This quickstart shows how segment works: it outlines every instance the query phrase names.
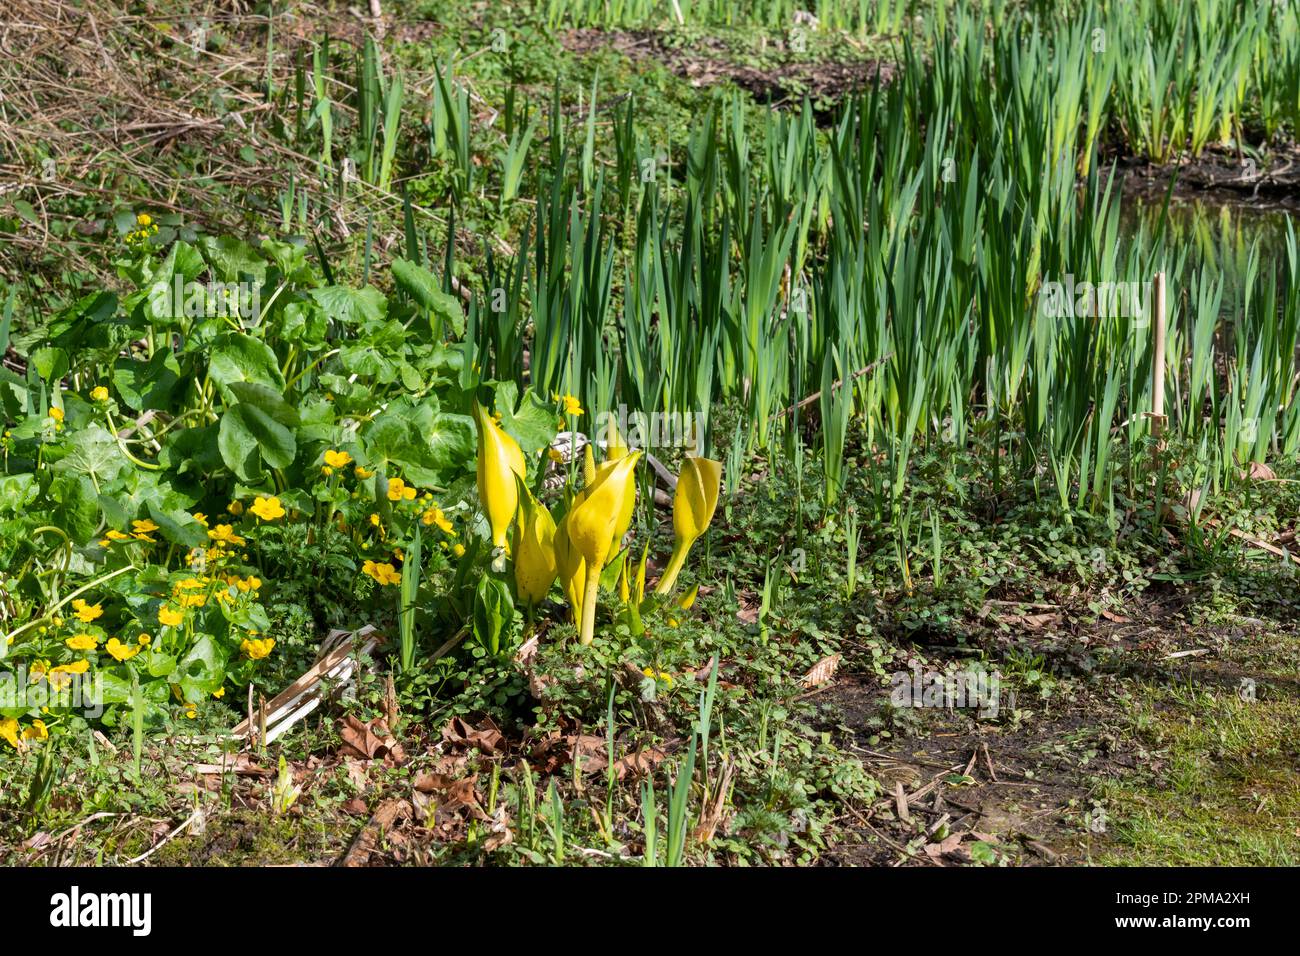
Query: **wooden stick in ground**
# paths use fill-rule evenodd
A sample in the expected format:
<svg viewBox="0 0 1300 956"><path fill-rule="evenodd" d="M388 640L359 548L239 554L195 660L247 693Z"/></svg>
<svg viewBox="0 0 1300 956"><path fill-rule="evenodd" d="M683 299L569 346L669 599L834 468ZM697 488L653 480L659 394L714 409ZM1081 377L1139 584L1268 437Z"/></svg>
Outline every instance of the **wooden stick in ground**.
<svg viewBox="0 0 1300 956"><path fill-rule="evenodd" d="M1153 334L1152 399L1152 435L1158 438L1162 434L1165 422L1164 401L1164 390L1166 339L1166 277L1164 271L1155 273L1154 280Z"/></svg>
<svg viewBox="0 0 1300 956"><path fill-rule="evenodd" d="M783 416L790 415L816 401L821 397L822 391L818 390L795 404L772 415L769 420L774 422ZM892 356L892 352L886 354L879 359L863 368L856 370L848 377L847 381L855 381L859 378L883 366ZM830 390L834 391L844 385L846 380L842 379L832 383Z"/></svg>

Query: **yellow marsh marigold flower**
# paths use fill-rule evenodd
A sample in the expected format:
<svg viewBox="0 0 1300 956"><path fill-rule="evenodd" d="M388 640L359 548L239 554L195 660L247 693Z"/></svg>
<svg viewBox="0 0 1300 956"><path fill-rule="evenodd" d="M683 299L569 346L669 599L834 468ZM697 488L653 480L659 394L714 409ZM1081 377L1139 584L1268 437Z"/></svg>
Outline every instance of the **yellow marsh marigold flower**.
<svg viewBox="0 0 1300 956"><path fill-rule="evenodd" d="M37 719L32 722L31 726L25 728L22 734L23 740L43 740L48 739L49 735L48 729L43 720Z"/></svg>
<svg viewBox="0 0 1300 956"><path fill-rule="evenodd" d="M151 225L153 221L150 215L146 213L141 213L137 215L136 220L137 224L143 227L147 227Z"/></svg>
<svg viewBox="0 0 1300 956"><path fill-rule="evenodd" d="M389 481L388 485L387 496L390 501L397 502L405 500L409 501L414 500L417 494L417 490L413 487L408 485L400 478L394 478Z"/></svg>
<svg viewBox="0 0 1300 956"><path fill-rule="evenodd" d="M670 687L673 683L673 677L668 672L662 671L658 671L650 667L645 667L642 672L644 676L652 678L659 681L665 681Z"/></svg>
<svg viewBox="0 0 1300 956"><path fill-rule="evenodd" d="M246 539L234 533L232 525L227 524L219 524L213 529L209 530L208 534L209 538L223 545L234 546L241 546L246 543Z"/></svg>
<svg viewBox="0 0 1300 956"><path fill-rule="evenodd" d="M158 617L159 621L162 625L175 627L180 625L184 619L184 615L182 612L166 606L159 608Z"/></svg>
<svg viewBox="0 0 1300 956"><path fill-rule="evenodd" d="M374 475L374 472L359 465L354 470L355 477L359 480L366 480L370 478Z"/></svg>
<svg viewBox="0 0 1300 956"><path fill-rule="evenodd" d="M70 675L78 675L86 673L89 669L89 660L83 659L72 663L56 666L49 670L46 676L52 686L59 688L66 686L71 680Z"/></svg>
<svg viewBox="0 0 1300 956"><path fill-rule="evenodd" d="M120 531L111 529L106 532L106 538L112 541L121 541L130 539L130 535Z"/></svg>
<svg viewBox="0 0 1300 956"><path fill-rule="evenodd" d="M220 699L224 697L225 692L225 688L221 687L212 693L213 699Z"/></svg>
<svg viewBox="0 0 1300 956"><path fill-rule="evenodd" d="M206 514L199 512L191 514L195 521L205 528L209 528L209 521Z"/></svg>
<svg viewBox="0 0 1300 956"><path fill-rule="evenodd" d="M234 516L241 516L245 508L242 503L238 499L231 501L227 507L227 511Z"/></svg>
<svg viewBox="0 0 1300 956"><path fill-rule="evenodd" d="M250 507L250 511L262 521L273 521L284 516L286 513L278 497L272 496L259 496Z"/></svg>
<svg viewBox="0 0 1300 956"><path fill-rule="evenodd" d="M250 660L258 660L266 658L272 651L276 643L273 638L245 638L241 644L241 650Z"/></svg>
<svg viewBox="0 0 1300 956"><path fill-rule="evenodd" d="M581 416L585 413L578 398L570 394L566 394L559 398L563 408L564 415Z"/></svg>
<svg viewBox="0 0 1300 956"><path fill-rule="evenodd" d="M352 456L348 453L344 451L334 450L327 450L324 454L324 464L335 469L341 469L345 467L353 461Z"/></svg>
<svg viewBox="0 0 1300 956"><path fill-rule="evenodd" d="M104 386L97 386L91 391L90 396L92 401L101 403L109 401L109 394L108 389Z"/></svg>
<svg viewBox="0 0 1300 956"><path fill-rule="evenodd" d="M64 421L65 415L64 410L57 406L52 406L49 410L49 417L60 423Z"/></svg>
<svg viewBox="0 0 1300 956"><path fill-rule="evenodd" d="M114 637L109 639L104 649L117 661L122 662L128 660L138 654L142 648L138 645L134 646L130 646L122 643L118 638Z"/></svg>
<svg viewBox="0 0 1300 956"><path fill-rule="evenodd" d="M66 640L65 643L70 649L80 651L86 651L96 649L99 640L93 635L82 633Z"/></svg>
<svg viewBox="0 0 1300 956"><path fill-rule="evenodd" d="M19 727L17 720L13 718L0 718L0 739L4 740L17 750L23 750L23 745L18 735Z"/></svg>
<svg viewBox="0 0 1300 956"><path fill-rule="evenodd" d="M74 612L74 616L82 623L89 623L104 615L100 602L90 606L84 599L77 599L72 602L72 607Z"/></svg>
<svg viewBox="0 0 1300 956"><path fill-rule="evenodd" d="M380 586L400 584L401 576L391 563L377 563L371 560L366 560L363 565L363 572L374 579Z"/></svg>
<svg viewBox="0 0 1300 956"><path fill-rule="evenodd" d="M142 646L148 645L151 641L151 637L146 633L141 633L137 638L137 643Z"/></svg>
<svg viewBox="0 0 1300 956"><path fill-rule="evenodd" d="M453 554L458 558L463 557L466 552L464 545L458 542L451 549Z"/></svg>
<svg viewBox="0 0 1300 956"><path fill-rule="evenodd" d="M456 533L453 525L440 508L435 507L427 510L423 513L421 520L426 526L431 525L435 525L446 534L453 535Z"/></svg>

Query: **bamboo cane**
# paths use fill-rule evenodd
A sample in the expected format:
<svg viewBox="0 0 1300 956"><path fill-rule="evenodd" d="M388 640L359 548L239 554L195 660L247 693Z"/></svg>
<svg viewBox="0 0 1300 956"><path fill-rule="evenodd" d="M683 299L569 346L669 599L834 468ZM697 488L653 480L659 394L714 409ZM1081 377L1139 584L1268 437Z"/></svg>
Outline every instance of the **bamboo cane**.
<svg viewBox="0 0 1300 956"><path fill-rule="evenodd" d="M1165 426L1164 393L1166 339L1166 274L1162 271L1155 274L1154 279L1152 397L1152 435L1159 438Z"/></svg>

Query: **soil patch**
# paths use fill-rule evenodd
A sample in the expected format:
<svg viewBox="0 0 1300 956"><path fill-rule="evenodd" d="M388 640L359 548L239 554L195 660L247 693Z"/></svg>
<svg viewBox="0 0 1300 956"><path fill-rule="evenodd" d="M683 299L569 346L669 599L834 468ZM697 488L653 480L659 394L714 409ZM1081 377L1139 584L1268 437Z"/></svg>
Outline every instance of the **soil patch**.
<svg viewBox="0 0 1300 956"><path fill-rule="evenodd" d="M865 812L843 819L849 834L823 857L826 865L944 866L1007 861L1025 866L1078 863L1104 830L1105 816L1087 800L1099 776L1118 776L1133 765L1134 757L1092 716L1107 704L1102 693L1078 690L1047 705L1036 701L1032 717L980 721L973 712L938 708L904 712L908 726L897 720L890 736L876 739L880 717L888 708L889 688L875 677L849 674L825 698L826 713L834 713L845 738L841 744L860 757L885 790L884 796Z"/></svg>
<svg viewBox="0 0 1300 956"><path fill-rule="evenodd" d="M887 83L894 71L894 65L880 60L849 57L817 60L804 59L786 49L784 41L773 41L771 48L746 62L719 37L697 37L684 45L679 35L652 30L610 31L595 29L575 29L560 35L565 49L580 54L608 50L620 52L635 62L648 61L659 63L697 88L730 83L750 93L757 100L775 105L807 96L815 102L827 103L868 87L878 77Z"/></svg>
<svg viewBox="0 0 1300 956"><path fill-rule="evenodd" d="M1300 146L1291 144L1273 150L1266 161L1241 156L1230 150L1205 151L1198 159L1188 159L1165 165L1157 165L1131 157L1119 160L1119 168L1124 174L1126 191L1151 200L1161 200L1174 181L1174 196L1180 198L1197 198L1231 206L1247 206L1253 209L1300 209Z"/></svg>

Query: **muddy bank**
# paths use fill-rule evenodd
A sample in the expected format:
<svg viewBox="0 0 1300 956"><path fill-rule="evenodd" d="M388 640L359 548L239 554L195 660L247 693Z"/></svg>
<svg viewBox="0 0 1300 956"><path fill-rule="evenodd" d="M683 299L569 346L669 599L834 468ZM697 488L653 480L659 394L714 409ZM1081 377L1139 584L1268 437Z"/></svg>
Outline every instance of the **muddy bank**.
<svg viewBox="0 0 1300 956"><path fill-rule="evenodd" d="M819 109L829 107L832 102L869 87L877 77L888 83L895 70L894 65L881 60L852 56L853 50L845 44L829 58L811 60L788 48L785 39L766 40L757 52L740 53L718 36L693 37L686 41L680 34L647 29L618 31L584 28L561 33L559 39L566 50L582 55L605 50L620 52L634 62L658 63L698 88L730 83L750 93L757 101L777 105L809 97Z"/></svg>

